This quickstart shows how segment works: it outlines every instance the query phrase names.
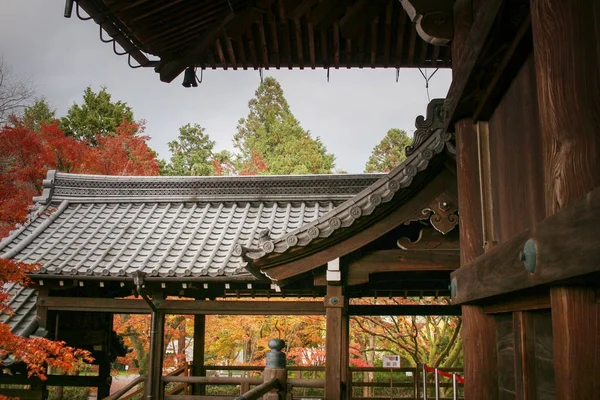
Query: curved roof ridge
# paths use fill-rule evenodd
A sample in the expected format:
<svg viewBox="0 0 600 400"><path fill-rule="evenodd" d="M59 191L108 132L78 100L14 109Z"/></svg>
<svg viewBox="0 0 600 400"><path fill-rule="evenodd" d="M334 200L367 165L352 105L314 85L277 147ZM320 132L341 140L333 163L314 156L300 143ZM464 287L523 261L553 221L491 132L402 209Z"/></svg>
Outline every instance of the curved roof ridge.
<svg viewBox="0 0 600 400"><path fill-rule="evenodd" d="M451 142L452 134L443 130L443 99L433 99L427 107L427 119L420 115L416 120L416 129L412 144L406 148L407 158L397 167L357 194L310 223L301 226L276 238L267 238L260 243L260 249L245 248L240 250L249 261L256 261L272 253L285 253L296 247L305 247L314 240L326 238L332 235L337 229L349 227L358 219L371 214L379 206L390 201L398 191L410 187L414 177L420 172L426 170L433 157L447 149L451 154L455 154L455 149Z"/></svg>
<svg viewBox="0 0 600 400"><path fill-rule="evenodd" d="M158 201L162 202L195 201L281 201L333 199L344 200L351 197L367 186L378 180L384 174L337 174L305 175L213 176L115 176L64 173L50 170L43 182L44 190L41 196L34 198L35 202L46 204L52 201L57 202L64 200L72 202L139 202Z"/></svg>

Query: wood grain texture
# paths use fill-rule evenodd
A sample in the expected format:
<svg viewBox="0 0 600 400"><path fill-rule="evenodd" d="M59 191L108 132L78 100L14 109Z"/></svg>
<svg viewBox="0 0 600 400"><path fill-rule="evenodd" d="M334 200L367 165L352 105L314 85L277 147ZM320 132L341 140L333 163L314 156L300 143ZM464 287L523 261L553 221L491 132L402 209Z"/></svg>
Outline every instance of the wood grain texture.
<svg viewBox="0 0 600 400"><path fill-rule="evenodd" d="M554 283L594 273L600 272L600 236L597 231L600 224L600 188L597 188L582 199L573 202L570 206L539 223L534 229L526 230L451 274L457 283L457 294L452 300L454 304L466 303L541 285ZM537 250L537 263L533 273L528 273L518 255L528 239L534 239Z"/></svg>
<svg viewBox="0 0 600 400"><path fill-rule="evenodd" d="M554 369L552 317L550 310L531 312L530 315L532 319L534 335L535 371L535 396L529 398L539 400L552 400L557 399L555 389Z"/></svg>
<svg viewBox="0 0 600 400"><path fill-rule="evenodd" d="M515 375L517 375L515 367L518 363L515 358L515 334L513 324L513 318L511 313L494 315L496 335L497 369L498 373L498 400L511 400L515 398Z"/></svg>
<svg viewBox="0 0 600 400"><path fill-rule="evenodd" d="M456 123L457 163L458 199L460 214L459 222L460 232L461 264L464 265L483 253L483 229L481 217L482 213L480 198L477 139L476 132L471 120L465 119Z"/></svg>
<svg viewBox="0 0 600 400"><path fill-rule="evenodd" d="M541 130L540 126L537 100L535 70L533 57L530 57L523 66L496 109L489 123L490 134L491 180L492 184L493 212L495 224L495 236L499 243L504 243L514 235L534 226L545 218L544 177Z"/></svg>
<svg viewBox="0 0 600 400"><path fill-rule="evenodd" d="M567 2L560 0L531 0L531 18L535 45L534 50L540 118L543 135L543 148L546 172L545 180L546 214L552 215L600 184L600 136L598 132L600 125L600 70L598 66L598 37L595 27L598 22L593 11L598 6L595 0L576 0Z"/></svg>
<svg viewBox="0 0 600 400"><path fill-rule="evenodd" d="M496 346L496 335L493 317L484 313L481 307L477 306L465 305L462 309L462 330L465 384L464 389L465 399L492 400L498 400L498 380Z"/></svg>
<svg viewBox="0 0 600 400"><path fill-rule="evenodd" d="M597 399L600 392L600 375L597 358L599 343L598 339L598 306L595 300L594 290L590 288L568 287L551 288L552 318L552 329L554 341L554 368L556 379L556 398L563 400L576 400Z"/></svg>
<svg viewBox="0 0 600 400"><path fill-rule="evenodd" d="M327 300L333 297L337 298L339 302L334 306L327 307L326 312L326 354L325 377L326 386L325 389L325 400L338 400L344 398L344 384L342 381L342 368L349 368L341 363L348 358L342 356L342 345L345 329L344 325L347 324L348 318L344 318L345 307L344 307L346 300L343 295L343 286L327 286L327 292L326 303L333 304Z"/></svg>

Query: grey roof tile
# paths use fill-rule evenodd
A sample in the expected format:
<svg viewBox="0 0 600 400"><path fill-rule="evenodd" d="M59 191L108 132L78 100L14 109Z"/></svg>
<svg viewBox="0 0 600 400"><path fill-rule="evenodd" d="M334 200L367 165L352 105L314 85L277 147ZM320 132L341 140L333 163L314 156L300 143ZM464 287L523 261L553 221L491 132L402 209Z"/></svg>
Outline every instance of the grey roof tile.
<svg viewBox="0 0 600 400"><path fill-rule="evenodd" d="M0 257L17 259L29 263L40 263L43 267L41 273L52 275L100 276L104 275L121 276L132 273L140 268L153 276L229 276L245 272L246 262L236 250L237 244L249 247L258 246L260 232L269 228L271 237L277 237L317 219L380 178L379 174L332 176L201 178L158 177L113 177L67 174L50 172L45 184L49 195L38 200L47 204L36 213L28 224L0 243Z"/></svg>
<svg viewBox="0 0 600 400"><path fill-rule="evenodd" d="M17 335L26 337L35 332L38 327L38 322L36 316L36 309L37 293L34 289L20 286L14 283L6 283L3 288L5 292L11 295L8 305L12 308L14 314L0 313L0 322L7 324L10 328L11 332Z"/></svg>

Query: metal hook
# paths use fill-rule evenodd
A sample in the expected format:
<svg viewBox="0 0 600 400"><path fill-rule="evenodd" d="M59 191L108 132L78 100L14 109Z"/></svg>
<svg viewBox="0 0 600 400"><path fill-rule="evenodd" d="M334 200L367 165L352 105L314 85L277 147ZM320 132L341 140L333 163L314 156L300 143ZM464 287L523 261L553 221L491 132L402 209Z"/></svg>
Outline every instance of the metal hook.
<svg viewBox="0 0 600 400"><path fill-rule="evenodd" d="M76 2L76 14L79 19L83 21L86 21L92 19L92 17L90 16L86 17L82 17L80 13L80 7L78 2Z"/></svg>
<svg viewBox="0 0 600 400"><path fill-rule="evenodd" d="M400 68L396 68L396 82L397 84L399 80Z"/></svg>
<svg viewBox="0 0 600 400"><path fill-rule="evenodd" d="M262 84L263 82L263 71L262 67L259 67L259 74L261 82Z"/></svg>
<svg viewBox="0 0 600 400"><path fill-rule="evenodd" d="M126 51L125 51L121 53L116 50L116 40L113 39L113 50L115 54L119 55L119 56L128 54L130 52Z"/></svg>
<svg viewBox="0 0 600 400"><path fill-rule="evenodd" d="M202 83L203 77L203 68L199 68L201 69L201 72L200 79L198 79L197 75L195 71L194 69L194 71L196 79L199 84Z"/></svg>
<svg viewBox="0 0 600 400"><path fill-rule="evenodd" d="M327 67L327 80L328 84L330 80L330 69L331 68Z"/></svg>
<svg viewBox="0 0 600 400"><path fill-rule="evenodd" d="M99 32L100 40L104 43L109 43L114 42L114 38L110 37L112 38L108 40L105 40L103 37L103 27L102 29L103 22L101 23L99 23Z"/></svg>
<svg viewBox="0 0 600 400"><path fill-rule="evenodd" d="M143 67L144 66L140 64L136 66L132 65L131 60L131 53L128 53L128 63L130 67L134 69Z"/></svg>

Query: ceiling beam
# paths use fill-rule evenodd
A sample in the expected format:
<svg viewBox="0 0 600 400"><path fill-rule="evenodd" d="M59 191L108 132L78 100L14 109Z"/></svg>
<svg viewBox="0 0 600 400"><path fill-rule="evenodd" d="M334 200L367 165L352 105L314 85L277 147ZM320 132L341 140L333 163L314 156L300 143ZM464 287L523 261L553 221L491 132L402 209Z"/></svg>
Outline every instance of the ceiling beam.
<svg viewBox="0 0 600 400"><path fill-rule="evenodd" d="M349 315L354 316L461 316L461 306L443 305L349 305L348 310Z"/></svg>
<svg viewBox="0 0 600 400"><path fill-rule="evenodd" d="M273 0L261 0L254 2L244 10L236 14L229 7L216 17L214 21L201 37L196 42L194 46L182 56L174 60L162 60L156 70L160 75L161 81L169 83L188 67L196 64L201 55L209 48L226 29L228 34L233 38L237 38L251 26L270 6Z"/></svg>
<svg viewBox="0 0 600 400"><path fill-rule="evenodd" d="M209 45L213 44L221 34L228 23L236 20L231 10L227 9L226 11L219 15L207 31L185 55L173 61L162 61L156 69L160 76L161 81L169 83L182 73L186 68L195 64L198 59L205 51Z"/></svg>

